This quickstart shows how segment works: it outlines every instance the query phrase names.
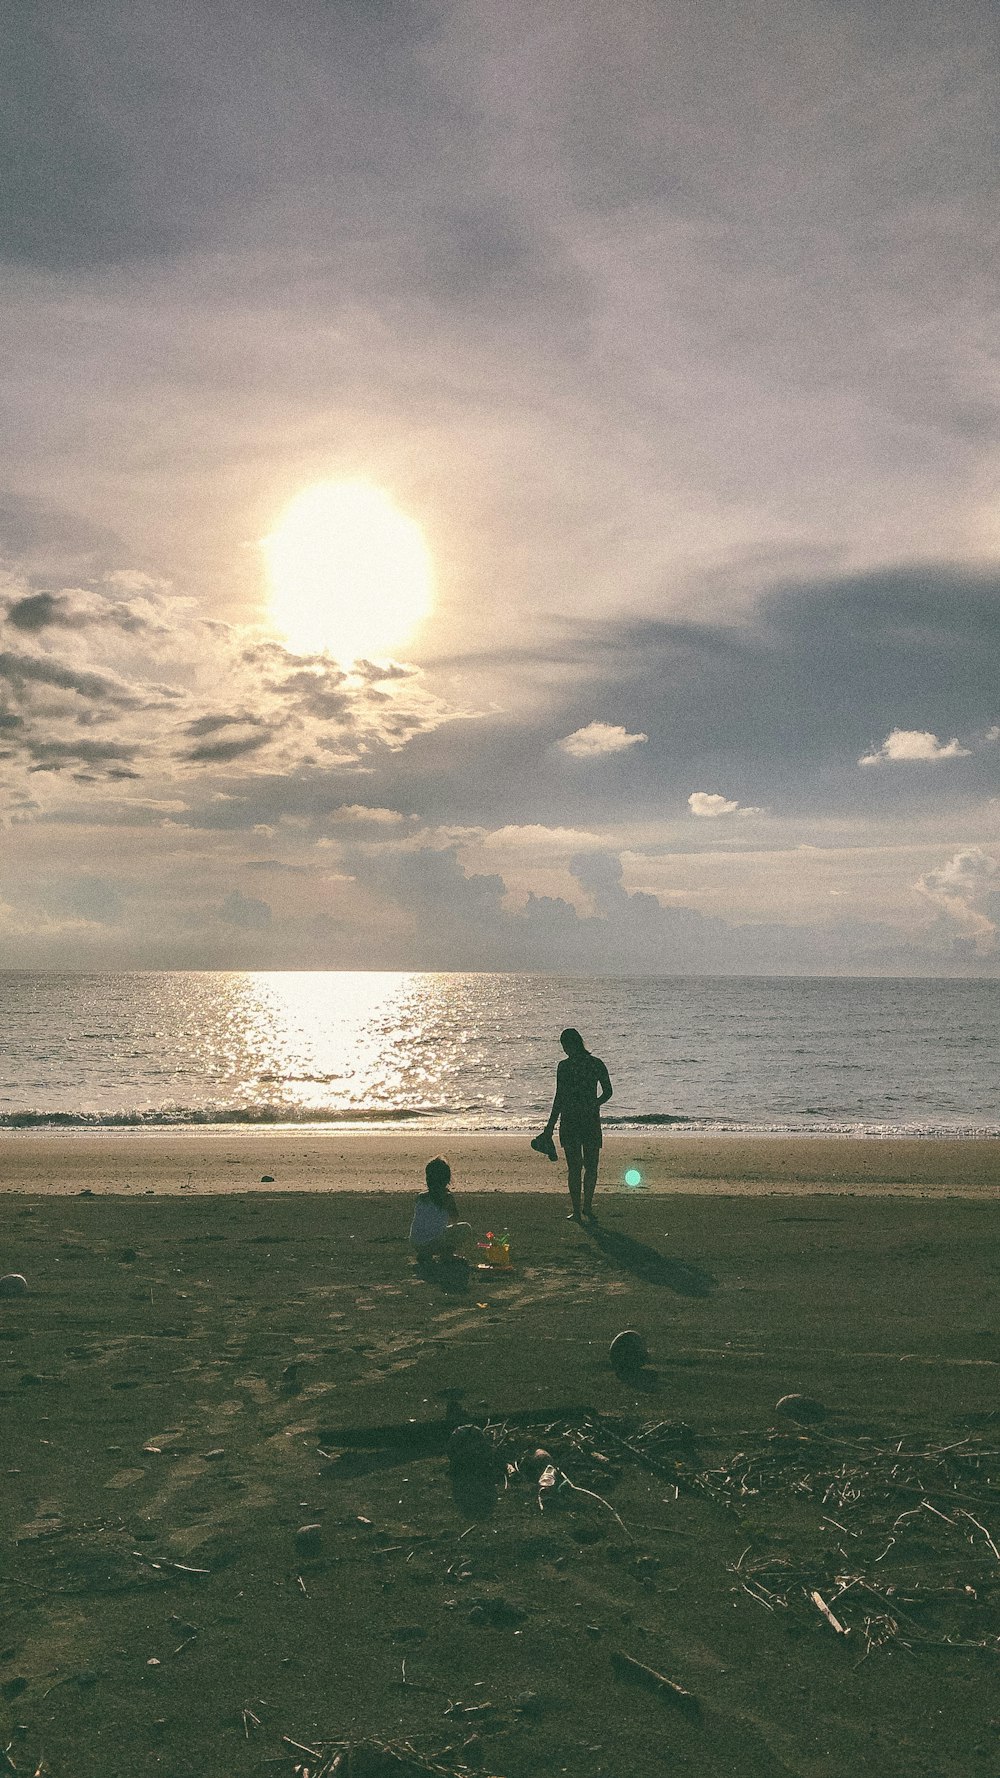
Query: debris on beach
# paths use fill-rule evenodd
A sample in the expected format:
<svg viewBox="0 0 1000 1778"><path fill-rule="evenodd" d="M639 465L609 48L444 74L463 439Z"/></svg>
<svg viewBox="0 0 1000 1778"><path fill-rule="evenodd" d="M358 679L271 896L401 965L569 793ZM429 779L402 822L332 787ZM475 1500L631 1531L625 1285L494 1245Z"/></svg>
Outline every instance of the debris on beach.
<svg viewBox="0 0 1000 1778"><path fill-rule="evenodd" d="M311 1556L318 1556L322 1550L322 1526L318 1523L310 1523L299 1527L295 1534L295 1548L300 1555Z"/></svg>
<svg viewBox="0 0 1000 1778"><path fill-rule="evenodd" d="M458 1425L450 1434L447 1447L448 1461L453 1474L485 1476L492 1476L495 1459L494 1443L480 1426L474 1424Z"/></svg>
<svg viewBox="0 0 1000 1778"><path fill-rule="evenodd" d="M283 1740L288 1747L309 1756L309 1764L300 1761L293 1766L294 1778L464 1778L474 1769L467 1760L457 1764L444 1762L444 1757L422 1756L409 1741L384 1741L375 1737L308 1746L283 1735ZM475 1762L476 1778L500 1778L500 1774L484 1772L480 1759Z"/></svg>
<svg viewBox="0 0 1000 1778"><path fill-rule="evenodd" d="M799 1424L805 1425L818 1424L828 1417L828 1412L823 1403L811 1396L798 1393L789 1393L778 1399L774 1411Z"/></svg>
<svg viewBox="0 0 1000 1778"><path fill-rule="evenodd" d="M609 1352L610 1362L617 1375L624 1379L631 1378L641 1371L648 1361L649 1353L644 1339L638 1331L632 1328L621 1331L611 1342Z"/></svg>
<svg viewBox="0 0 1000 1778"><path fill-rule="evenodd" d="M25 1275L18 1273L10 1273L0 1277L0 1298L11 1299L26 1296L29 1292L29 1287Z"/></svg>
<svg viewBox="0 0 1000 1778"><path fill-rule="evenodd" d="M697 1698L681 1685L650 1666L621 1651L615 1651L611 1658L616 1676L623 1680L638 1684L654 1692L690 1716L697 1716L700 1709Z"/></svg>

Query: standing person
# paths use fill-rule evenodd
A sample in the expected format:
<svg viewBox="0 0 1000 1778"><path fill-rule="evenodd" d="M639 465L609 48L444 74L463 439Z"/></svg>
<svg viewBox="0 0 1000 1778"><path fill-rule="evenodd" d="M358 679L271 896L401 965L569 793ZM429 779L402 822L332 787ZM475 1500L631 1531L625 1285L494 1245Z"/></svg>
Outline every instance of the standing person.
<svg viewBox="0 0 1000 1778"><path fill-rule="evenodd" d="M559 1037L566 1055L558 1065L555 1095L545 1133L550 1140L558 1119L560 1142L566 1159L571 1205L570 1218L577 1221L593 1216L593 1200L596 1187L602 1139L600 1107L612 1097L612 1084L604 1062L589 1052L580 1033L574 1028L566 1028Z"/></svg>

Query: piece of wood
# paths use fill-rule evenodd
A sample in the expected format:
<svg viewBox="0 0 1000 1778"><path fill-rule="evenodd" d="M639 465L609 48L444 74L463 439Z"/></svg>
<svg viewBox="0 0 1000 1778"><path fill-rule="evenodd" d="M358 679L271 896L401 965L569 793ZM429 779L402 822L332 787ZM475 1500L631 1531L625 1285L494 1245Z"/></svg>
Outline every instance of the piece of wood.
<svg viewBox="0 0 1000 1778"><path fill-rule="evenodd" d="M624 1680L643 1685L646 1689L650 1689L690 1715L697 1715L700 1708L697 1698L683 1687L658 1671L621 1651L613 1651L611 1658L617 1676Z"/></svg>
<svg viewBox="0 0 1000 1778"><path fill-rule="evenodd" d="M824 1618L839 1635L846 1636L850 1634L849 1628L840 1622L831 1609L817 1590L811 1590L809 1596L811 1600Z"/></svg>

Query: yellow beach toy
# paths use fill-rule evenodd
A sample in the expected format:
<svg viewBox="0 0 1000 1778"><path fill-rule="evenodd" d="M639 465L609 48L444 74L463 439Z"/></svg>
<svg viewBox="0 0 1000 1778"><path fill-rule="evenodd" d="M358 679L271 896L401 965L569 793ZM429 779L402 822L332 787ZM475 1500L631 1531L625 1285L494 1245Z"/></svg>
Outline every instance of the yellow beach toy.
<svg viewBox="0 0 1000 1778"><path fill-rule="evenodd" d="M512 1264L511 1257L509 1232L505 1229L498 1235L488 1230L485 1240L477 1245L483 1257L480 1263L493 1269L510 1269Z"/></svg>

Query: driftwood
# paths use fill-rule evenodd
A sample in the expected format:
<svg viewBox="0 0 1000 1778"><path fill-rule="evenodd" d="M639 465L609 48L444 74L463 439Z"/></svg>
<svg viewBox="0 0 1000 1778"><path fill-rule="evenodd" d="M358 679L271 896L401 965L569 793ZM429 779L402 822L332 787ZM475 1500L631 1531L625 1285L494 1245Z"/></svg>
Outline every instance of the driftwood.
<svg viewBox="0 0 1000 1778"><path fill-rule="evenodd" d="M690 1716L698 1716L700 1708L697 1698L682 1686L648 1665L621 1651L614 1651L611 1658L616 1675L623 1680L641 1685L659 1695Z"/></svg>

